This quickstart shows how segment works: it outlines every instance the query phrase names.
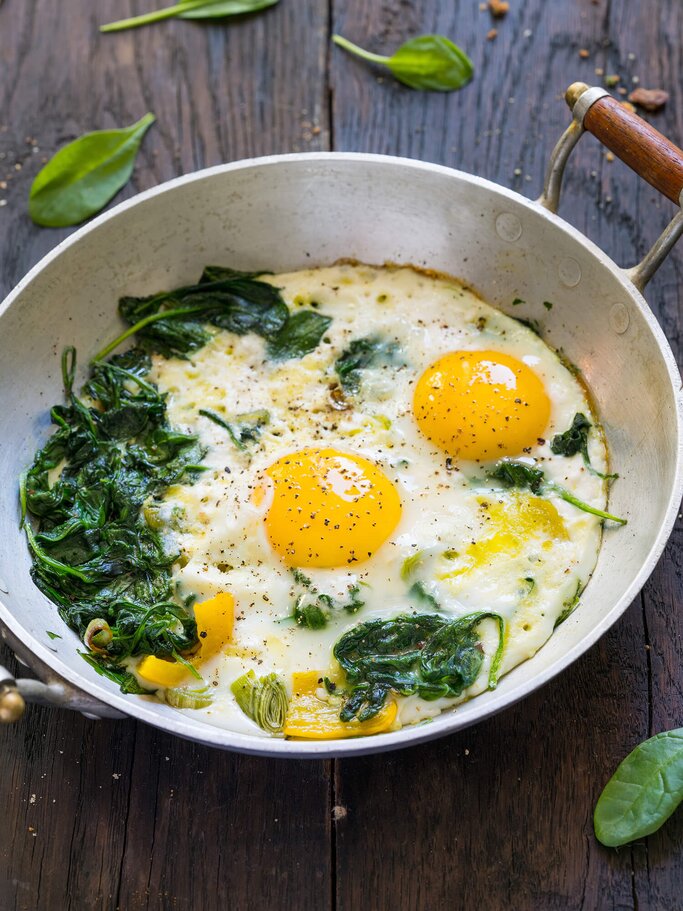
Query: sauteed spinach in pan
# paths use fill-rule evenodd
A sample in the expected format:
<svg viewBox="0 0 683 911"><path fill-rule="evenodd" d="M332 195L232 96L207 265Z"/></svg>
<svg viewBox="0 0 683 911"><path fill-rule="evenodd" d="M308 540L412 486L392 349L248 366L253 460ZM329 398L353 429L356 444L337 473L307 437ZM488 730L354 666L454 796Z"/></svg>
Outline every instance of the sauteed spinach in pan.
<svg viewBox="0 0 683 911"><path fill-rule="evenodd" d="M147 694L243 734L322 740L378 734L425 721L496 685L499 677L534 654L575 606L595 563L603 526L626 521L607 512L607 452L584 388L556 355L533 331L490 307L455 279L401 266L371 266L346 262L276 275L207 266L195 284L119 301L119 313L127 328L92 359L83 387L76 388L76 352L66 349L62 365L66 401L51 410L54 431L21 479L22 515L37 584L84 643L82 657L128 693Z"/></svg>
<svg viewBox="0 0 683 911"><path fill-rule="evenodd" d="M205 452L195 435L178 432L168 422L165 396L146 377L151 367L150 351L183 358L209 341L207 322L238 334L254 331L266 338L270 356L279 359L302 355L317 346L331 319L306 309L291 315L277 288L255 279L256 274L219 267L207 267L196 285L141 298L125 297L119 302L119 313L131 327L95 357L81 398L75 393L76 351L70 347L63 353L62 368L66 404L53 406L50 417L57 428L21 480L22 519L33 558L32 574L36 584L58 607L62 619L86 642L97 665L120 683L125 692L147 692L119 662L129 656L150 655L182 661L198 646L196 623L191 612L192 599L177 597L170 572L178 556L148 523L141 508L147 501L160 498L171 484L192 484L204 467L200 464ZM134 334L139 345L104 362L104 357ZM35 531L26 514L39 520Z"/></svg>

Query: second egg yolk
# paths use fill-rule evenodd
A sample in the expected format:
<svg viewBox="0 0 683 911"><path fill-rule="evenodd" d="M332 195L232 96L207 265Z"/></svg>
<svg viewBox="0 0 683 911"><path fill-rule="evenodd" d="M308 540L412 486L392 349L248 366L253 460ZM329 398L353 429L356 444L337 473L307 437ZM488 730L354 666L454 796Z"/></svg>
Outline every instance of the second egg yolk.
<svg viewBox="0 0 683 911"><path fill-rule="evenodd" d="M395 529L401 515L401 502L397 491L392 483L375 464L360 456L327 448L307 448L282 457L266 470L272 484L272 497L265 519L266 530L273 549L289 566L326 568L341 567L363 562L371 557Z"/></svg>
<svg viewBox="0 0 683 911"><path fill-rule="evenodd" d="M510 355L490 350L478 351L457 351L446 354L425 370L416 386L413 405L415 418L424 435L450 456L471 460L486 460L519 454L526 448L534 445L547 426L550 414L550 402L540 378L525 363Z"/></svg>

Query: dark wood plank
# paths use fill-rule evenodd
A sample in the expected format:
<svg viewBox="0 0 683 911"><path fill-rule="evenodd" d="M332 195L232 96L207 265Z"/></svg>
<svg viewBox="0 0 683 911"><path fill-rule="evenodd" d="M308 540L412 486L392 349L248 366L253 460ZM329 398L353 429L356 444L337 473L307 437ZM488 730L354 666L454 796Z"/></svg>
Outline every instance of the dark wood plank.
<svg viewBox="0 0 683 911"><path fill-rule="evenodd" d="M93 723L67 713L30 708L22 724L0 730L0 796L5 828L0 844L0 910L5 911L136 911L140 909L250 909L327 908L331 898L329 763L276 763L203 749L132 723ZM330 139L325 81L327 0L296 0L230 26L171 22L135 32L99 37L96 25L156 4L75 0L65 4L9 2L0 5L0 181L0 201L0 291L3 295L33 263L70 232L36 229L26 215L26 199L33 175L58 146L87 130L128 124L150 109L158 121L145 140L133 179L116 201L184 172L238 158L276 152L327 148ZM5 649L0 649L0 663L12 663Z"/></svg>
<svg viewBox="0 0 683 911"><path fill-rule="evenodd" d="M482 907L488 909L655 909L681 907L683 817L676 817L658 836L619 853L602 848L594 839L591 817L597 795L620 759L647 734L681 724L681 533L679 529L645 591L620 622L587 656L538 694L500 716L447 740L390 756L339 762L335 780L338 908L419 909ZM475 82L460 93L442 96L413 93L337 50L331 58L335 147L420 157L480 174L532 196L539 194L549 152L569 117L561 95L574 80L600 84L594 69L620 74L629 90L636 75L646 87L662 87L673 93L667 108L651 120L678 145L683 141L683 94L680 87L682 19L680 4L662 0L648 4L582 0L574 3L513 2L508 17L495 23L473 3L336 1L332 28L375 52L389 53L409 36L435 31L449 35L470 53L476 66ZM641 257L674 212L670 204L616 161L611 163L593 138L585 138L570 164L561 213L625 265ZM677 250L652 283L648 295L681 361L681 249ZM498 38L487 42L486 33L495 24Z"/></svg>
<svg viewBox="0 0 683 911"><path fill-rule="evenodd" d="M683 526L680 517L663 557L644 590L642 600L645 639L649 664L648 713L648 736L683 724L682 704L683 628L680 617L683 582L681 559L683 553ZM671 92L670 101L661 113L647 116L654 126L679 145L683 145L683 95L680 78L683 61L683 9L676 3L660 2L648 9L638 4L614 4L610 10L611 33L628 35L632 43L611 61L618 72L624 61L631 74L639 75L643 85L652 88L662 87ZM680 908L683 879L678 859L683 843L683 818L679 813L659 832L632 848L634 871L634 892L638 909ZM683 364L683 251L680 244L647 290L647 296L671 344L679 365ZM640 253L670 216L671 208L646 186L640 185L633 212L629 198L634 182L633 176L620 167L620 185L609 191L614 200L621 201L618 216L623 231L629 218L628 233L635 232ZM619 702L624 715L629 709L629 699L626 691ZM627 742L627 750L634 746L638 737ZM629 60L628 53L634 53L636 60Z"/></svg>
<svg viewBox="0 0 683 911"><path fill-rule="evenodd" d="M144 909L257 909L327 908L331 899L330 868L330 763L280 762L257 758L246 758L183 742L140 725L137 733L126 841L116 907L124 911Z"/></svg>

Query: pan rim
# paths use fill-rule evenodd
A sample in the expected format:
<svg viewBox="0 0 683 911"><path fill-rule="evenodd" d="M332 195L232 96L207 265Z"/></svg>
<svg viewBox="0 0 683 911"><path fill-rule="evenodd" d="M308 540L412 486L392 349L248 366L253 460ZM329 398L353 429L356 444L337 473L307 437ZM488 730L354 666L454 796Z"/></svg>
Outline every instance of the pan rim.
<svg viewBox="0 0 683 911"><path fill-rule="evenodd" d="M546 219L575 240L619 281L625 293L641 313L654 337L666 368L676 409L676 462L673 482L662 523L634 580L589 633L542 672L512 688L495 702L482 704L481 710L464 719L457 709L444 713L429 724L365 738L331 741L291 741L235 732L205 723L198 723L179 713L170 718L160 714L153 703L143 699L133 700L80 675L28 632L0 598L0 620L38 660L72 684L126 715L183 738L215 747L255 755L294 758L328 758L376 753L411 746L454 733L490 717L538 690L584 654L622 615L650 576L666 545L676 518L683 493L683 394L679 370L667 339L645 299L620 267L592 241L562 218L516 192L493 182L450 167L398 156L347 152L313 152L284 154L245 159L189 173L147 190L119 204L77 230L43 257L14 288L0 305L0 318L50 264L86 236L151 199L192 183L235 171L293 163L338 162L388 163L415 171L429 172L460 181L509 199L535 215Z"/></svg>

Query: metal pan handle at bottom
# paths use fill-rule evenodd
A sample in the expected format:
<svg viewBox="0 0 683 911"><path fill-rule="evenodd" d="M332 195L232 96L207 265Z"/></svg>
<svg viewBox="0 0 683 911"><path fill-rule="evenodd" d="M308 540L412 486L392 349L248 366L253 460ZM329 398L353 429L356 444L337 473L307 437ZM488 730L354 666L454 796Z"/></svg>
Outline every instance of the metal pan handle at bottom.
<svg viewBox="0 0 683 911"><path fill-rule="evenodd" d="M47 683L35 679L27 678L15 680L7 670L0 666L0 724L8 724L21 720L27 702L48 706L78 711L91 720L104 718L120 719L126 716L96 699L66 683L55 680Z"/></svg>
<svg viewBox="0 0 683 911"><path fill-rule="evenodd" d="M17 679L4 667L0 665L0 725L16 722L22 717L27 703L31 703L77 711L90 719L124 719L126 715L104 703L63 679L35 655L12 634L8 628L0 623L0 641L4 641L12 650L19 661L31 668L41 679L25 678Z"/></svg>

